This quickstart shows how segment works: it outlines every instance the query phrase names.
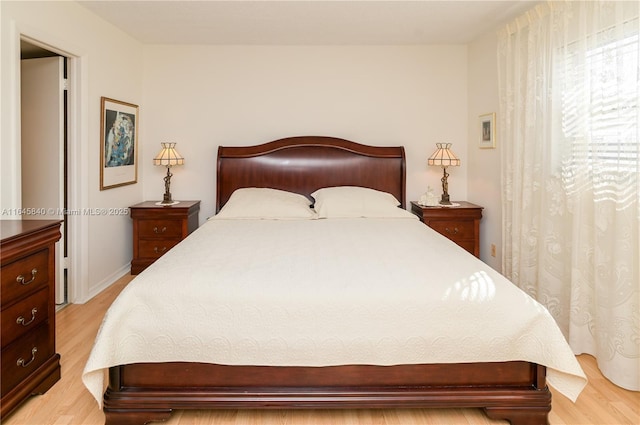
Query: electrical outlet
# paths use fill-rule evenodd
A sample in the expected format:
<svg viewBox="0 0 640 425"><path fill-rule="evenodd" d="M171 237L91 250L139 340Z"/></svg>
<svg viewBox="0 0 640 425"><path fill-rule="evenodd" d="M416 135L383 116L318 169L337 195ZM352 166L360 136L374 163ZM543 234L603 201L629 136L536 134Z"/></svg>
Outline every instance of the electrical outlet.
<svg viewBox="0 0 640 425"><path fill-rule="evenodd" d="M492 257L496 257L496 246L495 244L491 244L491 255Z"/></svg>

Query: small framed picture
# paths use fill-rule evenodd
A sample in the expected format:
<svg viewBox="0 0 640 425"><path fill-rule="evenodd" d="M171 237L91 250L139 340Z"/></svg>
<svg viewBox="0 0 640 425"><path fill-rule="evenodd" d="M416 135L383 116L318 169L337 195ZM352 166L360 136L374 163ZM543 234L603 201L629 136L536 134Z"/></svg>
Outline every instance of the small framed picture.
<svg viewBox="0 0 640 425"><path fill-rule="evenodd" d="M136 183L137 179L138 127L138 106L133 104L107 98L101 96L101 135L100 139L101 147L100 190L103 190Z"/></svg>
<svg viewBox="0 0 640 425"><path fill-rule="evenodd" d="M479 120L480 127L479 146L481 148L496 148L496 136L495 121L496 113L489 113L487 114L480 115Z"/></svg>

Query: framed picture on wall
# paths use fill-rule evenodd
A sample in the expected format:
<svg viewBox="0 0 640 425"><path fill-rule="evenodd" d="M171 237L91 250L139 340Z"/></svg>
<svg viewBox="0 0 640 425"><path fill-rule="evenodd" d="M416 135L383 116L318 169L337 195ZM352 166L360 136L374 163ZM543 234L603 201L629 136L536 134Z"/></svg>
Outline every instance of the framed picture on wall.
<svg viewBox="0 0 640 425"><path fill-rule="evenodd" d="M138 127L138 106L133 104L104 97L101 97L101 133L100 137L101 149L100 190L103 190L136 183L137 179Z"/></svg>
<svg viewBox="0 0 640 425"><path fill-rule="evenodd" d="M479 120L480 133L479 140L479 148L496 148L496 134L495 123L496 113L489 113L487 114L480 115Z"/></svg>

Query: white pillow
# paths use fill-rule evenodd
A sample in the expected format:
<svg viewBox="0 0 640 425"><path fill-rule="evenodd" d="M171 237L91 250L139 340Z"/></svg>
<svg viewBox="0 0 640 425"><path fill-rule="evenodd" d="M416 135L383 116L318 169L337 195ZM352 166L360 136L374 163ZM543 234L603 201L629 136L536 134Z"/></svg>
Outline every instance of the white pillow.
<svg viewBox="0 0 640 425"><path fill-rule="evenodd" d="M315 211L310 207L311 203L309 199L302 195L277 189L265 188L242 188L234 191L227 202L220 211L214 218L221 219L313 219L317 218Z"/></svg>
<svg viewBox="0 0 640 425"><path fill-rule="evenodd" d="M416 218L416 216L405 210L399 207L400 203L394 196L388 193L368 188L352 186L341 186L337 187L329 187L319 189L310 195L315 199L314 209L317 213L319 218L342 218L365 217L388 218Z"/></svg>

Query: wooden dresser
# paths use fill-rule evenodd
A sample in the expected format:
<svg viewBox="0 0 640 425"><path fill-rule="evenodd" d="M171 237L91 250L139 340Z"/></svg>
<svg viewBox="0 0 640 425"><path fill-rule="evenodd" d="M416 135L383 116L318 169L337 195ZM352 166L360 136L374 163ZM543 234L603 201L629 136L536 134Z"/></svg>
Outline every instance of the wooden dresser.
<svg viewBox="0 0 640 425"><path fill-rule="evenodd" d="M60 379L60 356L55 351L55 242L60 239L60 221L56 220L0 220L1 300L1 394L0 421L30 395L44 393Z"/></svg>
<svg viewBox="0 0 640 425"><path fill-rule="evenodd" d="M138 274L186 237L192 232L198 228L199 223L198 218L200 207L200 201L181 201L177 204L169 206L162 206L156 205L156 201L146 201L130 207L131 216L133 220L133 258L131 264L131 274Z"/></svg>
<svg viewBox="0 0 640 425"><path fill-rule="evenodd" d="M460 205L450 207L436 206L432 207L422 206L412 200L411 205L412 212L419 217L422 222L453 241L477 257L479 257L480 251L480 240L479 235L480 221L482 217L482 207L468 202L460 201L455 201L452 203Z"/></svg>

